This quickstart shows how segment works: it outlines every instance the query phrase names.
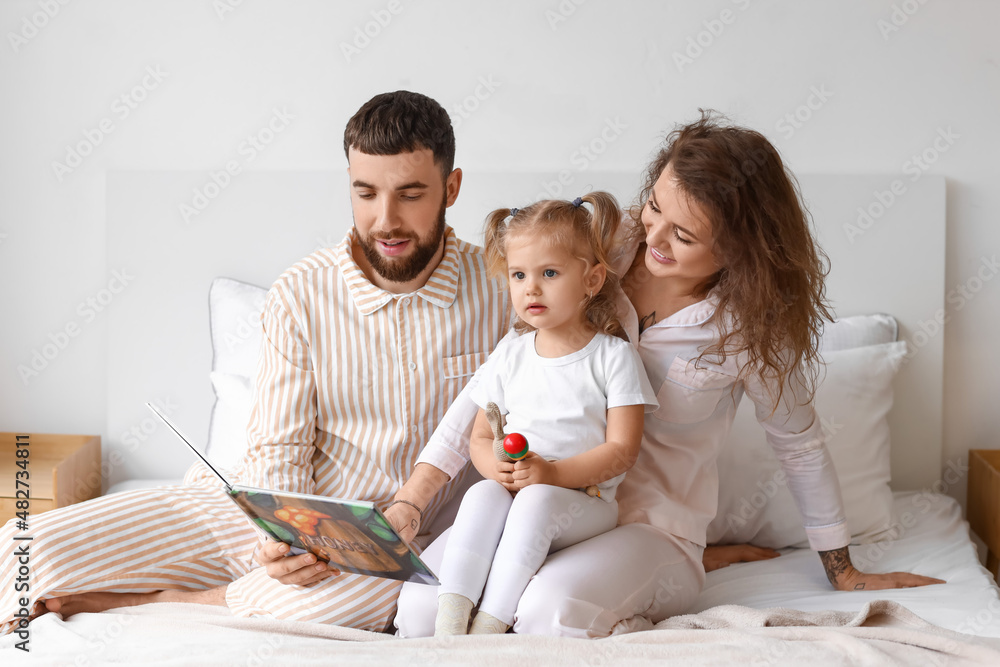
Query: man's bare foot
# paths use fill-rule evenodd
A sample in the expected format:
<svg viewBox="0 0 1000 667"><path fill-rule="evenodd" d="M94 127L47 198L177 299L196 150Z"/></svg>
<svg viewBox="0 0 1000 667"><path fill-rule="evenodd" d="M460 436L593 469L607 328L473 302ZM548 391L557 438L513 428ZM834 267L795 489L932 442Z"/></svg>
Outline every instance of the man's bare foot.
<svg viewBox="0 0 1000 667"><path fill-rule="evenodd" d="M44 604L46 611L59 613L65 618L78 613L96 613L115 608L160 602L182 602L226 606L225 596L226 586L198 591L174 590L165 590L148 593L119 593L93 592L70 595L46 600Z"/></svg>

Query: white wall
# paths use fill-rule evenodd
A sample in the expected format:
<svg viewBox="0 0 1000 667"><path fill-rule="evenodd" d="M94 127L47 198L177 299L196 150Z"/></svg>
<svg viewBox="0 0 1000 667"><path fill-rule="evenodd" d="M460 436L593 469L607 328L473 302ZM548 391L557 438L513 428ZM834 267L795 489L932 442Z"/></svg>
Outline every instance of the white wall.
<svg viewBox="0 0 1000 667"><path fill-rule="evenodd" d="M1000 4L975 0L811 3L718 0L714 2L509 1L504 3L181 0L0 1L0 119L0 273L6 317L0 330L0 430L101 433L108 451L122 446L122 433L145 419L136 402L156 395L150 369L130 369L114 333L115 310L141 297L138 276L92 318L84 301L102 296L115 270L147 271L147 283L177 280L192 258L219 257L213 273L267 283L291 258L265 257L268 241L213 237L208 215L239 200L237 183L190 225L189 240L173 248L175 275L165 274L161 224L138 219L132 229L107 195L135 170L165 171L183 193L206 182L207 173L234 159L246 170L340 171L347 165L340 146L344 122L376 92L405 88L432 95L453 112L459 145L458 162L468 173L509 169L570 170L571 190L586 183L585 169L640 171L659 137L676 122L693 118L699 107L713 107L768 134L797 171L884 173L886 184L919 176L911 157L927 151L929 171L948 178L947 289L951 296L945 335L945 468L965 460L968 448L994 447L993 433L1000 432L994 332L1000 323L1000 285L983 259L1000 252L998 169L1000 89ZM153 450L109 469L111 478L176 472L185 465L183 453ZM190 346L204 340L204 373L210 363L204 297L196 303L174 302L149 316L190 319ZM208 380L191 396L175 396L180 418L198 436L206 431ZM241 142L267 125L277 108L295 116L253 160ZM66 343L37 375L23 380L20 370L53 339ZM293 226L304 255L327 233L321 220ZM66 162L67 147L100 141L72 172L57 174L53 162ZM358 52L345 56L343 49L367 26L376 35ZM109 386L109 373L134 373L136 392ZM331 210L330 230L341 230L349 213ZM125 236L149 252L121 256ZM946 491L964 500L963 476ZM601 151L590 158L579 150L592 142ZM291 223L275 219L276 235ZM783 120L797 111L805 122ZM68 324L77 336L61 339ZM687 49L693 59L678 64Z"/></svg>

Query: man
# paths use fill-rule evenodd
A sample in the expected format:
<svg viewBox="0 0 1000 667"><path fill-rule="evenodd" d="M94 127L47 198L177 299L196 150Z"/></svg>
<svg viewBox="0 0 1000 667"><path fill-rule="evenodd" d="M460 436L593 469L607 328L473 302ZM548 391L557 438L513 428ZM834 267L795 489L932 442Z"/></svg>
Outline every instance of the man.
<svg viewBox="0 0 1000 667"><path fill-rule="evenodd" d="M445 211L459 195L463 172L454 168L454 135L446 111L431 99L408 91L376 95L351 118L345 132L354 225L340 246L315 252L286 271L270 289L262 317L264 335L248 432L250 448L238 477L243 484L287 491L363 499L387 506L388 517L407 540L432 519L456 483L430 464L415 465L420 450L455 397L508 328L507 299L499 284L488 277L482 250L457 239L445 222ZM400 582L337 572L307 554L284 559L285 545L260 542L247 520L201 467L190 470L185 485L119 494L39 515L32 524L33 599L64 615L151 602L178 601L227 605L234 614L329 623L379 631L386 629L394 613ZM9 633L17 606L12 581L17 567L8 553L3 564L4 583L0 621ZM9 521L0 539L10 539L15 525Z"/></svg>

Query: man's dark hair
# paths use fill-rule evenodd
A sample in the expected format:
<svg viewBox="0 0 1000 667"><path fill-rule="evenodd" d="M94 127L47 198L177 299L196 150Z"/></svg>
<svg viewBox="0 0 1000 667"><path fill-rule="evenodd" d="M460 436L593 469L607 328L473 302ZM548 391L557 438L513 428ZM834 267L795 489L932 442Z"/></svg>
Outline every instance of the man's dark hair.
<svg viewBox="0 0 1000 667"><path fill-rule="evenodd" d="M348 122L344 135L344 145L345 155L349 155L349 148L371 155L395 155L422 149L430 149L446 180L453 169L455 150L455 140L450 118L444 108L434 100L424 95L407 91L378 94L362 106Z"/></svg>

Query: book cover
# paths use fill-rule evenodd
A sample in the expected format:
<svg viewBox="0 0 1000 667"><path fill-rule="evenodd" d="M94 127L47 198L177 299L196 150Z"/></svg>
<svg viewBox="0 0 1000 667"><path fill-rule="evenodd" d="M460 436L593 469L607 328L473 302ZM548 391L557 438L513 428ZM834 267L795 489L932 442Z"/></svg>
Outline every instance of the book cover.
<svg viewBox="0 0 1000 667"><path fill-rule="evenodd" d="M288 544L295 550L312 552L316 557L345 572L436 585L439 581L407 544L402 541L373 503L338 499L328 501L321 497L252 489L235 485L229 494L260 529L276 540Z"/></svg>

